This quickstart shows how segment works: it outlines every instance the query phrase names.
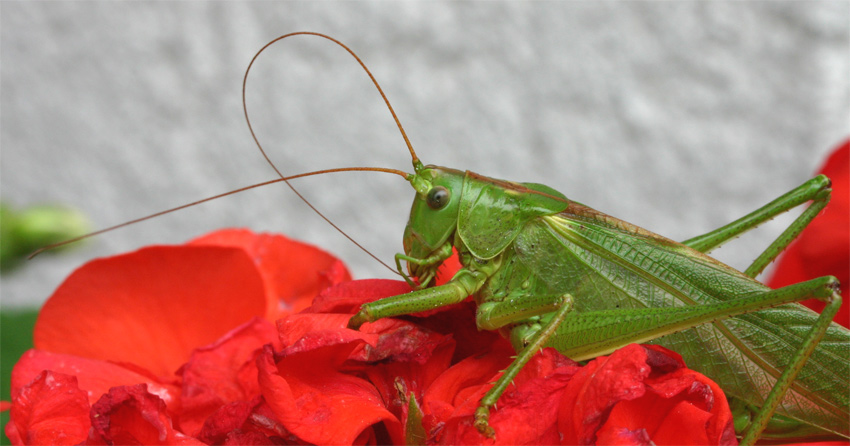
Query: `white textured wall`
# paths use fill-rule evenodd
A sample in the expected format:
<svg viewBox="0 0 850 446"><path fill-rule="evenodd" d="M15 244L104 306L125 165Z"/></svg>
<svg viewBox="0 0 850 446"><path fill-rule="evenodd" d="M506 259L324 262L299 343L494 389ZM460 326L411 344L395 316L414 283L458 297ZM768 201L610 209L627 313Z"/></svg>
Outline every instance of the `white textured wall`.
<svg viewBox="0 0 850 446"><path fill-rule="evenodd" d="M100 228L274 176L252 143L241 114L241 76L254 52L277 35L299 30L323 31L344 41L362 56L384 87L422 160L513 180L544 182L585 203L678 240L712 229L764 203L808 178L830 147L846 137L850 120L848 2L478 2L474 3L412 2L5 2L0 3L0 126L2 198L21 205L56 201L79 207ZM249 82L249 105L259 137L286 173L340 166L373 165L410 169L406 149L377 93L352 59L327 41L299 37L276 46L259 60ZM2 306L41 303L73 268L93 257L115 254L151 243L177 243L218 227L241 226L286 233L342 255L359 278L390 275L337 234L282 187L268 187L101 236L71 255L38 258L17 274L2 278ZM379 174L342 174L298 182L302 190L340 226L388 262L399 249L412 191L400 178ZM739 268L779 231L778 224L716 252Z"/></svg>

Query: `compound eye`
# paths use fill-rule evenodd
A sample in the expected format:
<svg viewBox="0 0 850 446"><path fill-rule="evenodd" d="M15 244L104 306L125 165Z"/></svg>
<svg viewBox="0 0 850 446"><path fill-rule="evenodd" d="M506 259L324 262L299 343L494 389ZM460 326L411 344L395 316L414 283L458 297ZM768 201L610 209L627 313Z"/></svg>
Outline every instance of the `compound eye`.
<svg viewBox="0 0 850 446"><path fill-rule="evenodd" d="M428 193L427 198L427 203L429 207L435 210L441 209L447 205L449 201L449 192L446 188L441 186L433 187Z"/></svg>

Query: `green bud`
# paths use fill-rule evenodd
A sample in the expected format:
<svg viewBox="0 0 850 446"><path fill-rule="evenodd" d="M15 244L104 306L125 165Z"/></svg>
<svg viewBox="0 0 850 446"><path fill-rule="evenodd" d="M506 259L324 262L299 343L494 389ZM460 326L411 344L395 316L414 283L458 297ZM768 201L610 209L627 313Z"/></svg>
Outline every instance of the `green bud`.
<svg viewBox="0 0 850 446"><path fill-rule="evenodd" d="M7 271L18 265L28 255L36 249L82 235L90 231L91 226L87 218L80 211L59 205L42 205L30 207L19 211L6 204L0 204L0 270ZM63 247L56 250L61 250L67 247Z"/></svg>

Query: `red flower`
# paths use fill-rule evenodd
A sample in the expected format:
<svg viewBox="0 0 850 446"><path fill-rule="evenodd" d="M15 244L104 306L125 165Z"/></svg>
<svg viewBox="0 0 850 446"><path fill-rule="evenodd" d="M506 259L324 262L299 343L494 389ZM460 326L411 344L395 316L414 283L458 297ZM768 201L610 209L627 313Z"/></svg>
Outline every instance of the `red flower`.
<svg viewBox="0 0 850 446"><path fill-rule="evenodd" d="M28 385L19 389L11 407L11 421L6 428L6 435L16 444L76 444L85 439L90 428L89 417L90 406L86 393L78 388L76 377L44 370L37 375Z"/></svg>
<svg viewBox="0 0 850 446"><path fill-rule="evenodd" d="M737 444L728 404L720 388L706 377L686 368L678 355L660 347L631 344L607 357L598 357L582 367L551 349L546 349L531 360L514 381L514 386L504 394L490 420L497 433L494 444L668 444ZM426 426L436 433L434 440L441 444L475 444L487 442L472 425L472 416L480 399L489 388L488 383L511 361L512 350L500 349L489 354L464 360L442 375L426 393L424 400Z"/></svg>
<svg viewBox="0 0 850 446"><path fill-rule="evenodd" d="M64 382L62 389L75 387L86 395L94 418L100 401L114 388L145 383L145 388L133 388L134 399L115 400L115 406L138 406L149 395L165 404L147 405L144 414L158 413L187 435L194 435L211 413L225 403L259 396L256 359L262 346L271 343L280 349L273 322L279 315L292 313L287 308L303 308L323 288L350 279L346 268L337 259L313 247L280 236L256 235L243 229L217 232L182 246L154 246L128 254L92 261L74 272L44 305L34 331L35 349L25 353L12 372L12 420L6 427L8 435L17 443L30 443L29 438L38 438L37 443L78 443L84 440L89 426L73 434L53 422L61 416L47 416L42 397L28 403L25 397L39 387L38 378L43 370L51 370L53 382L59 374L75 377L73 384ZM121 416L111 423L130 423L133 419ZM159 442L168 444L176 440L166 435ZM28 417L14 415L22 410L31 411Z"/></svg>
<svg viewBox="0 0 850 446"><path fill-rule="evenodd" d="M673 444L734 443L729 410L722 392L709 379L687 369L676 354L662 349L632 345L582 366L547 348L525 366L490 414L497 438L484 438L472 425L472 415L480 399L514 355L508 343L495 332L479 332L474 325L475 302L470 301L425 314L364 324L359 331L346 328L347 321L363 302L411 291L404 282L384 280L350 281L340 261L316 249L278 236L253 234L247 231L223 230L181 246L155 247L92 262L73 273L44 306L35 330L35 349L27 352L13 369L11 419L5 430L15 444L390 444L413 443L470 444L539 444L603 442ZM452 272L446 270L439 275L443 282Z"/></svg>
<svg viewBox="0 0 850 446"><path fill-rule="evenodd" d="M639 346L632 344L607 357L599 357L580 370L567 386L566 394L561 401L561 417L559 421L562 431L570 433L565 439L566 444L586 444L592 440L604 444L736 444L731 414L722 390L705 376L686 368L680 356L659 346Z"/></svg>
<svg viewBox="0 0 850 446"><path fill-rule="evenodd" d="M850 327L850 301L848 291L850 280L850 140L847 140L833 152L818 172L828 176L832 181L832 194L831 201L818 217L813 220L794 243L779 257L776 267L767 285L773 288L777 288L827 275L834 275L841 283L841 294L845 297L841 308L834 321L846 327ZM813 299L802 303L817 311L821 311L825 304L821 301Z"/></svg>

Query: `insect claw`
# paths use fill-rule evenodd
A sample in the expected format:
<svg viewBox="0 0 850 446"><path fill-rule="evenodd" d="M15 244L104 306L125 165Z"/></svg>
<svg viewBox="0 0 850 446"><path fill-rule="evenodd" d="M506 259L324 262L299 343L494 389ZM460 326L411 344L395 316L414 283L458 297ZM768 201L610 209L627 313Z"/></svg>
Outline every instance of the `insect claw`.
<svg viewBox="0 0 850 446"><path fill-rule="evenodd" d="M485 406L481 406L475 411L474 418L474 425L479 432L489 438L495 438L495 432L488 422L489 416L489 409Z"/></svg>
<svg viewBox="0 0 850 446"><path fill-rule="evenodd" d="M348 329L358 330L364 323L368 322L368 320L361 310L349 319L347 326Z"/></svg>

